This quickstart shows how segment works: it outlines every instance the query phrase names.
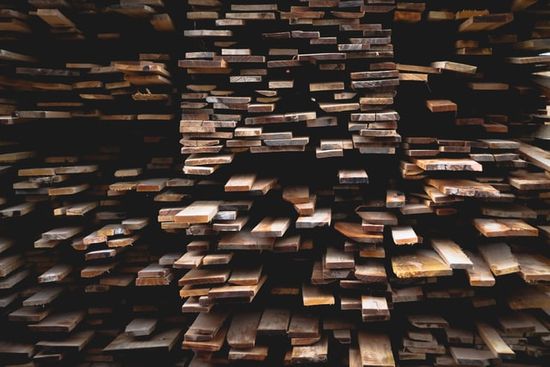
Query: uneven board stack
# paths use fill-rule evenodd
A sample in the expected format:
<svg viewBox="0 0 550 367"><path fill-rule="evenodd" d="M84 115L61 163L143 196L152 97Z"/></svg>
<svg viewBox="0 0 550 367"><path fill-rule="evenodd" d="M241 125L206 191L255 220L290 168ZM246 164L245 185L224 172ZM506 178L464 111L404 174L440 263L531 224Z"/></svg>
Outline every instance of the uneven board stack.
<svg viewBox="0 0 550 367"><path fill-rule="evenodd" d="M169 29L157 26L164 18L162 1L135 2L27 1L2 2L0 16L2 25L1 66L2 121L0 162L2 166L1 205L1 320L0 365L88 365L100 363L116 366L117 353L126 350L158 350L157 361L169 365L186 358L178 346L186 321L180 310L176 289L168 286L172 279L169 271L160 266L166 261L162 256L172 248L156 224L156 202L165 200L158 193L167 186L163 177L181 177L177 136L175 79L172 62L177 56L162 40L170 38ZM129 360L141 357L129 355L123 358Z"/></svg>
<svg viewBox="0 0 550 367"><path fill-rule="evenodd" d="M302 5L286 2L253 5L232 3L192 3L186 17L194 21L194 29L185 30L185 36L192 40L199 39L201 47L187 52L178 65L186 70L189 80L182 95L182 152L190 155L185 162L184 173L208 176L220 166L231 162L235 154L243 153L315 152L317 158L342 157L345 151L354 149L366 154L394 154L401 137L396 132L399 115L391 108L399 77L394 65L388 14L394 6L391 1L374 1L367 4L355 2L312 2ZM385 23L375 23L377 14Z"/></svg>
<svg viewBox="0 0 550 367"><path fill-rule="evenodd" d="M128 128L95 131L97 126L81 126L76 130L68 129L75 136L82 134L90 140L81 140L77 148L71 144L64 146L64 135L50 138L56 148L39 145L28 155L17 146L5 145L13 152L5 170L5 203L0 210L3 222L2 259L2 304L3 316L13 334L4 340L18 344L2 344L2 352L8 361L32 359L37 363L61 360L70 366L79 361L113 362L112 352L127 348L157 348L167 352L175 347L185 318L179 313L177 294L173 288L165 287L172 279L169 271L161 267L164 253L171 247L167 242L160 250L149 244L163 240L155 221L156 201L163 201L162 194L157 195L166 185L166 180L157 177L177 175L181 168L174 156L177 152L177 139L166 145L167 138L158 131L148 131L143 127L126 138L123 144L96 146L95 142L102 141L100 134L108 131L118 138ZM143 316L154 321L148 327L150 339L142 336L132 345L124 328L140 326ZM20 125L40 131L35 125Z"/></svg>
<svg viewBox="0 0 550 367"><path fill-rule="evenodd" d="M550 302L549 219L550 165L548 151L550 35L549 5L538 0L396 2L392 0L227 0L121 0L117 1L15 0L0 3L0 365L15 366L286 366L311 365L369 367L418 366L469 366L542 367L547 364L550 341Z"/></svg>
<svg viewBox="0 0 550 367"><path fill-rule="evenodd" d="M544 125L549 120L546 83L550 58L540 53L548 50L548 9L532 2L515 1L506 6L491 2L479 9L476 3L470 9L456 3L398 3L395 13L394 40L401 82L396 105L402 117L399 131L403 137L399 168L407 204L416 206L416 215L410 218L412 227L425 241L422 247L396 251L392 258L392 269L399 281L392 283L395 292L398 287L417 303L405 303L394 309L392 316L405 317L408 322L400 345L399 358L417 366L428 362L447 365L488 365L496 360L523 365L537 364L537 358L547 357L548 287L549 266L547 244L547 197L550 184L547 168L539 163L545 152L534 145L545 146ZM425 37L430 41L421 45L416 41ZM424 340L415 332L428 333ZM436 335L444 335L444 344ZM521 330L520 323L531 330ZM543 87L542 94L536 79Z"/></svg>
<svg viewBox="0 0 550 367"><path fill-rule="evenodd" d="M102 6L93 2L68 2L29 1L28 5L22 2L8 2L0 14L2 37L10 49L1 49L2 75L0 82L4 99L0 122L6 124L25 122L34 119L53 119L94 118L104 120L172 120L173 112L170 54L154 53L139 53L139 49L132 50L127 48L112 52L118 39L124 40L127 35L117 31L119 22L128 22L127 28L139 30L148 19L153 25L168 14L158 13L164 6L162 1L113 3ZM65 55L51 54L51 50L66 48L62 41L67 41L76 50ZM105 42L105 53L93 52L100 46L92 47L90 42ZM112 57L119 52L126 57L120 60ZM149 23L144 29L155 30ZM159 31L175 30L172 26Z"/></svg>
<svg viewBox="0 0 550 367"><path fill-rule="evenodd" d="M45 36L49 39L77 41L93 39L110 40L124 37L124 33L139 28L149 29L161 32L170 32L175 30L175 25L169 13L173 7L172 2L159 0L136 1L130 0L108 0L102 1L80 0L29 0L25 1L5 0L2 4L2 10L0 16L2 23L1 29L3 41L16 41L21 39L38 40Z"/></svg>
<svg viewBox="0 0 550 367"><path fill-rule="evenodd" d="M179 280L184 313L199 313L183 336L183 348L195 351L194 364L200 365L200 360L239 361L268 361L273 364L332 363L348 360L348 345L353 345L354 359L369 358L384 365L393 363L390 335L374 328L353 333L358 324L390 320L391 294L385 267L384 226L398 226L397 208L403 205L401 193L385 189L388 180L375 178L378 189L367 192L371 174L364 162L371 156L374 163L387 161L384 155L394 155L401 139L397 131L398 114L392 107L399 81L391 43L392 1L354 2L283 2L247 5L236 2L191 3L187 16L194 26L183 33L190 40L201 40L178 62L188 75L182 96L182 117L180 128L185 173L200 177L191 192L191 203L181 207L160 209L159 218L163 228L197 237L187 245L187 252L173 263L176 268L189 269ZM406 228L395 228L397 240L407 244ZM316 163L323 158L330 158L326 164Z"/></svg>
<svg viewBox="0 0 550 367"><path fill-rule="evenodd" d="M172 93L170 75L164 63L146 60L152 55L140 55L140 61L112 61L108 66L101 66L88 63L67 63L63 69L57 69L29 66L15 66L15 76L3 81L3 85L11 90L16 88L23 102L2 120L7 124L37 119L95 118L106 121L151 120L163 120L168 121L173 119L171 104Z"/></svg>

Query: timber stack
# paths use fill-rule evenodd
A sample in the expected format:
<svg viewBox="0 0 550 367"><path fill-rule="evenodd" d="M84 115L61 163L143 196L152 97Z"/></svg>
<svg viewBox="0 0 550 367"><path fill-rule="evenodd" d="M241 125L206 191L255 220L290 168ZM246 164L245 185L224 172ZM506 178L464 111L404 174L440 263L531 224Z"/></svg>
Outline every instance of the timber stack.
<svg viewBox="0 0 550 367"><path fill-rule="evenodd" d="M550 163L548 156L550 111L550 7L542 0L521 0L476 2L403 2L392 0L260 0L255 2L208 0L111 0L107 1L31 0L1 2L0 16L0 364L10 366L148 366L152 364L196 367L313 365L363 367L426 366L545 366L550 347L550 227L549 223Z"/></svg>

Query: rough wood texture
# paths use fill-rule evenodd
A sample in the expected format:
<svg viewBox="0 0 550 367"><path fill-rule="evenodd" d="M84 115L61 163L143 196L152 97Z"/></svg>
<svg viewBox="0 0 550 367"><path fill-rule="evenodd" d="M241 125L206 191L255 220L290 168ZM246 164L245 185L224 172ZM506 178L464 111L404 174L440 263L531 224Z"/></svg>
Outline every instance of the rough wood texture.
<svg viewBox="0 0 550 367"><path fill-rule="evenodd" d="M542 0L415 2L387 0L265 0L254 2L231 0L9 0L0 9L0 366L171 366L214 367L322 365L364 367L488 366L543 367L549 353L549 273L550 111L548 4Z"/></svg>

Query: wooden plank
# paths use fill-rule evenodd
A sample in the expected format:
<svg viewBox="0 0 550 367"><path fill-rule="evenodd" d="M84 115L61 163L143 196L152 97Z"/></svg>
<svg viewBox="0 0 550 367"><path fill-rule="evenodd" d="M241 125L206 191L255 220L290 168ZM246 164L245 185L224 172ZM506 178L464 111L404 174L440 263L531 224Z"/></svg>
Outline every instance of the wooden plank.
<svg viewBox="0 0 550 367"><path fill-rule="evenodd" d="M520 267L520 275L523 279L525 281L529 283L533 283L545 281L550 278L550 274L549 259L543 255L535 254L520 253L515 255Z"/></svg>
<svg viewBox="0 0 550 367"><path fill-rule="evenodd" d="M291 318L287 333L289 337L298 338L314 338L320 336L319 321L317 317L311 315L299 313L294 313Z"/></svg>
<svg viewBox="0 0 550 367"><path fill-rule="evenodd" d="M402 278L430 277L437 276L445 276L452 275L452 270L450 266L433 251L427 250L418 250L410 255L401 255L392 257L392 268L397 277Z"/></svg>
<svg viewBox="0 0 550 367"><path fill-rule="evenodd" d="M124 351L163 351L170 351L175 345L180 337L181 333L180 329L168 329L154 334L150 339L137 339L124 333L119 334L114 340L105 347L105 351L111 352Z"/></svg>
<svg viewBox="0 0 550 367"><path fill-rule="evenodd" d="M233 316L227 335L227 343L232 347L241 349L252 348L255 346L256 336L257 330L261 315L261 312L244 312L242 313L238 313Z"/></svg>
<svg viewBox="0 0 550 367"><path fill-rule="evenodd" d="M457 105L453 102L449 100L427 100L426 103L427 108L432 112L436 113L445 112L456 112L457 110Z"/></svg>
<svg viewBox="0 0 550 367"><path fill-rule="evenodd" d="M74 312L71 312L54 314L47 317L43 320L38 323L29 325L29 328L34 331L43 332L63 332L67 333L70 332L77 327L78 324L84 319L85 313L82 311L78 311Z"/></svg>
<svg viewBox="0 0 550 367"><path fill-rule="evenodd" d="M250 232L256 236L263 237L283 237L290 225L290 219L286 218L280 218L266 217L259 222Z"/></svg>
<svg viewBox="0 0 550 367"><path fill-rule="evenodd" d="M466 252L467 256L474 265L470 268L466 268L467 275L471 286L490 287L494 286L496 281L489 267L482 257L477 254L470 252Z"/></svg>
<svg viewBox="0 0 550 367"><path fill-rule="evenodd" d="M399 226L395 227L392 227L391 231L393 242L397 245L413 245L419 242L419 239L413 228L409 226Z"/></svg>
<svg viewBox="0 0 550 367"><path fill-rule="evenodd" d="M302 288L302 295L303 305L306 307L326 305L335 305L335 298L330 290L303 283Z"/></svg>
<svg viewBox="0 0 550 367"><path fill-rule="evenodd" d="M217 213L220 202L218 201L196 201L178 213L176 214L174 218L176 222L193 224L197 223L209 223Z"/></svg>
<svg viewBox="0 0 550 367"><path fill-rule="evenodd" d="M390 320L390 312L387 301L385 297L370 296L363 295L361 298L361 310L363 321L370 322L368 321L373 321Z"/></svg>
<svg viewBox="0 0 550 367"><path fill-rule="evenodd" d="M547 171L550 171L550 154L545 150L535 146L524 143L521 143L519 150L524 157L535 165Z"/></svg>
<svg viewBox="0 0 550 367"><path fill-rule="evenodd" d="M477 218L474 221L474 225L478 231L486 237L528 237L534 237L538 236L538 229L519 219L499 219Z"/></svg>
<svg viewBox="0 0 550 367"><path fill-rule="evenodd" d="M41 274L38 278L38 282L40 283L57 282L62 280L68 276L72 271L72 267L68 265L58 264Z"/></svg>
<svg viewBox="0 0 550 367"><path fill-rule="evenodd" d="M500 335L497 330L488 324L484 322L476 322L476 328L479 334L487 346L493 353L494 357L503 358L515 356L514 352L505 342Z"/></svg>
<svg viewBox="0 0 550 367"><path fill-rule="evenodd" d="M286 334L290 320L290 311L285 309L266 308L262 314L257 330L257 333L261 335L277 335Z"/></svg>
<svg viewBox="0 0 550 367"><path fill-rule="evenodd" d="M452 269L469 269L473 268L474 264L463 251L458 244L451 240L447 239L432 239L431 243L433 248Z"/></svg>
<svg viewBox="0 0 550 367"><path fill-rule="evenodd" d="M322 363L328 361L328 339L324 337L314 344L310 346L293 346L292 349L290 358L293 363Z"/></svg>
<svg viewBox="0 0 550 367"><path fill-rule="evenodd" d="M225 192L243 192L250 191L252 188L256 179L256 174L238 174L232 176L227 182L224 187Z"/></svg>
<svg viewBox="0 0 550 367"><path fill-rule="evenodd" d="M485 261L489 266L491 271L495 276L499 276L519 272L520 270L518 261L512 253L510 248L506 243L498 242L499 243L485 244L478 247L481 255Z"/></svg>
<svg viewBox="0 0 550 367"><path fill-rule="evenodd" d="M364 367L382 367L386 366L391 367L395 365L389 338L386 335L362 330L358 332L358 341L361 360L361 365Z"/></svg>
<svg viewBox="0 0 550 367"><path fill-rule="evenodd" d="M49 288L44 288L24 300L22 304L27 307L32 306L34 307L39 306L45 306L51 304L54 300L58 298L63 291L63 288L57 287L51 287Z"/></svg>

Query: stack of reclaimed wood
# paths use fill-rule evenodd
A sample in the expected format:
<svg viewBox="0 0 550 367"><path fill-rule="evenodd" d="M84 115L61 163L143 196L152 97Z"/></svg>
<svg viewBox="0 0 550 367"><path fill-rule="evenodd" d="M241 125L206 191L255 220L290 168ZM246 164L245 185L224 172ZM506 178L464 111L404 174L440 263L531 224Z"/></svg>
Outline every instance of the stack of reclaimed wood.
<svg viewBox="0 0 550 367"><path fill-rule="evenodd" d="M305 3L283 2L259 4L191 3L186 16L194 21L193 28L183 33L190 40L202 40L178 62L188 75L182 96L181 140L185 174L209 177L203 186L198 182L187 205L159 210L159 219L164 229L198 237L187 244L187 252L173 263L178 269L189 269L179 280L184 313L199 313L184 336L183 347L195 351L194 361L217 358L233 361L269 361L276 364L329 363L329 350L340 344L357 346L356 323L385 321L390 319L391 294L384 264L384 226L397 225L396 208L404 204L400 193L383 189L388 180L379 180L376 194L364 192L370 177L362 154L393 155L401 139L397 131L398 114L392 107L399 81L391 41L392 2L314 2ZM384 364L394 363L388 334L361 331L360 353ZM371 346L365 342L371 335L379 341ZM227 302L246 304L238 308L226 306ZM327 163L317 163L319 158L336 158ZM384 161L379 157L372 157L373 164ZM405 232L398 241L410 241ZM400 234L409 228L395 228Z"/></svg>
<svg viewBox="0 0 550 367"><path fill-rule="evenodd" d="M132 120L172 120L174 110L170 54L158 52L142 52L133 36L137 34L154 40L156 35L170 35L175 29L162 1L123 1L107 2L77 1L31 1L25 2L7 1L0 10L0 29L6 48L0 49L0 59L2 63L2 111L0 115L0 123L11 124L35 119L96 118L109 121ZM72 47L72 52L57 53L52 51L65 50ZM144 50L156 49L149 46Z"/></svg>
<svg viewBox="0 0 550 367"><path fill-rule="evenodd" d="M550 58L541 54L545 47L522 46L544 43L549 31L542 26L549 23L542 15L544 5L515 0L509 8L491 6L465 10L461 4L424 4L417 6L398 4L395 14L394 42L398 59L401 85L396 103L401 116L400 132L403 137L399 167L407 204L418 206L412 227L420 232L426 246L395 252L391 259L393 272L398 279L392 284L394 293L406 295L405 302L394 309L392 316L402 317L402 340L399 351L399 358L415 365L430 363L458 365L487 365L497 360L512 360L525 365L541 363L536 359L547 355L546 326L538 334L536 325L547 322L548 291L547 286L550 264L546 247L547 205L545 201L550 185L547 167L540 164L543 143L544 125L548 121L547 102L536 85L536 76L546 77ZM519 331L519 324L529 325L530 330ZM429 35L421 46L417 39Z"/></svg>
<svg viewBox="0 0 550 367"><path fill-rule="evenodd" d="M173 277L163 255L174 245L166 241L160 246L150 246L165 241L156 223L156 196L166 185L162 177L181 177L175 118L175 94L172 59L177 55L162 42L168 29L158 29L150 24L162 25L163 2L130 2L34 1L6 1L1 6L2 30L1 74L2 119L0 163L1 167L0 210L1 223L0 258L1 334L0 365L73 365L103 363L117 366L118 353L130 350L152 352L160 363L167 365L187 359L179 346L187 318L181 314L176 288L169 286ZM129 360L136 356L121 356Z"/></svg>
<svg viewBox="0 0 550 367"><path fill-rule="evenodd" d="M366 5L361 2L312 2L307 6L288 2L252 5L208 3L192 3L186 16L193 21L194 29L186 30L184 34L189 40L201 40L201 47L187 52L178 65L186 70L188 81L182 94L182 119L180 125L182 136L182 152L189 155L185 162L184 173L208 176L222 165L231 163L235 155L246 152L257 153L305 152L318 158L343 157L345 150L355 150L365 154L394 154L400 139L397 129L398 113L391 108L399 80L393 57L389 12L394 8L392 2L373 2ZM369 21L366 12L379 16L384 23Z"/></svg>
<svg viewBox="0 0 550 367"><path fill-rule="evenodd" d="M545 366L550 353L550 229L549 94L550 5L536 0L472 3L377 0L262 0L257 2L206 0L126 0L108 1L32 0L2 2L0 15L0 366L148 366L152 364L196 367L312 365L367 367L420 366Z"/></svg>
<svg viewBox="0 0 550 367"><path fill-rule="evenodd" d="M2 117L4 123L13 123L39 119L95 118L105 121L151 120L173 120L171 76L164 62L150 61L149 58L169 61L167 55L157 55L141 54L138 61L111 61L109 65L104 66L91 63L69 62L59 68L46 68L39 65L21 66L17 62L12 68L13 75L6 74L1 85L9 90L16 90L20 95L21 104L8 110L9 114Z"/></svg>

